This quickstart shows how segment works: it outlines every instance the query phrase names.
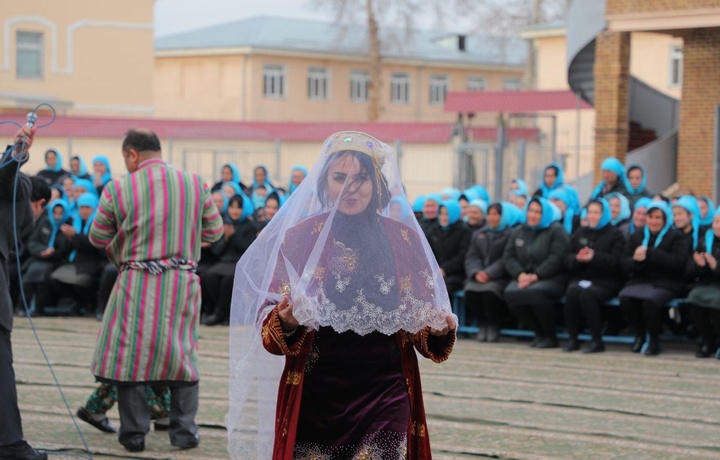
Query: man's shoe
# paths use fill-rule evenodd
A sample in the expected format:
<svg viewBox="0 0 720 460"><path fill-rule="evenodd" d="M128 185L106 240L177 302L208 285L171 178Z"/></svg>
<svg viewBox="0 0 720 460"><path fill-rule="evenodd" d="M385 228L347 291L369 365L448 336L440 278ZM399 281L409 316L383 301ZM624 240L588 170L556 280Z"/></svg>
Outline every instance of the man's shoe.
<svg viewBox="0 0 720 460"><path fill-rule="evenodd" d="M640 353L644 344L645 344L645 335L641 335L643 336L636 336L636 337L632 345L631 350L634 353Z"/></svg>
<svg viewBox="0 0 720 460"><path fill-rule="evenodd" d="M126 442L121 442L127 451L132 452L141 452L145 450L145 440L143 436L137 436Z"/></svg>
<svg viewBox="0 0 720 460"><path fill-rule="evenodd" d="M204 324L204 325L211 326L215 326L223 323L223 322L227 319L222 316L214 314L208 316Z"/></svg>
<svg viewBox="0 0 720 460"><path fill-rule="evenodd" d="M187 442L178 442L171 440L171 445L177 447L181 449L190 449L198 447L200 442L200 436L196 434L194 438L194 439L186 441Z"/></svg>
<svg viewBox="0 0 720 460"><path fill-rule="evenodd" d="M557 340L553 338L544 338L537 344L536 348L541 349L557 348L559 346Z"/></svg>
<svg viewBox="0 0 720 460"><path fill-rule="evenodd" d="M577 338L571 338L566 344L563 348L564 353L565 352L572 352L576 351L580 349L580 344Z"/></svg>
<svg viewBox="0 0 720 460"><path fill-rule="evenodd" d="M543 337L536 335L535 336L529 345L530 347L537 348L539 343L543 341Z"/></svg>
<svg viewBox="0 0 720 460"><path fill-rule="evenodd" d="M603 342L599 341L592 341L585 345L582 349L582 353L587 354L594 353L605 352L605 348Z"/></svg>
<svg viewBox="0 0 720 460"><path fill-rule="evenodd" d="M48 460L48 454L32 448L26 441L22 440L14 444L0 447L0 460Z"/></svg>
<svg viewBox="0 0 720 460"><path fill-rule="evenodd" d="M94 427L99 430L106 433L117 433L116 429L111 425L107 417L99 421L92 418L92 416L89 412L85 407L81 407L77 410L76 414L78 418Z"/></svg>
<svg viewBox="0 0 720 460"><path fill-rule="evenodd" d="M661 350L661 348L658 342L650 341L647 345L646 349L644 350L643 355L648 356L655 356L660 354Z"/></svg>

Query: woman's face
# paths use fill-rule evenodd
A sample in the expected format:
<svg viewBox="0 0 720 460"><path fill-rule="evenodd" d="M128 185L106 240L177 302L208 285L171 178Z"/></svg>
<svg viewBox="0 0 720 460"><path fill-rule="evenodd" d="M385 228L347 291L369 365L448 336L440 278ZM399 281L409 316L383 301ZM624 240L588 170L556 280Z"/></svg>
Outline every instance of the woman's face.
<svg viewBox="0 0 720 460"><path fill-rule="evenodd" d="M609 201L612 219L616 219L620 215L621 209L620 199L618 198L611 198Z"/></svg>
<svg viewBox="0 0 720 460"><path fill-rule="evenodd" d="M394 201L390 203L389 210L389 217L393 219L398 221L402 220L402 205L399 203Z"/></svg>
<svg viewBox="0 0 720 460"><path fill-rule="evenodd" d="M277 200L274 197L266 200L264 208L266 220L269 221L276 215L279 209L279 205Z"/></svg>
<svg viewBox="0 0 720 460"><path fill-rule="evenodd" d="M227 212L229 217L233 220L237 220L241 217L243 212L243 208L240 206L238 202L234 202L229 205L228 210Z"/></svg>
<svg viewBox="0 0 720 460"><path fill-rule="evenodd" d="M49 201L53 201L60 198L61 196L60 191L56 188L51 188L51 200Z"/></svg>
<svg viewBox="0 0 720 460"><path fill-rule="evenodd" d="M368 172L362 169L359 161L353 155L346 155L334 160L327 171L328 194L332 203L337 204L338 210L344 214L351 215L356 215L366 210L372 198L373 190L373 184Z"/></svg>
<svg viewBox="0 0 720 460"><path fill-rule="evenodd" d="M646 208L642 207L637 207L633 213L633 222L636 229L642 228L646 225L647 217L647 212Z"/></svg>
<svg viewBox="0 0 720 460"><path fill-rule="evenodd" d="M495 228L499 226L501 219L501 214L495 208L491 208L488 210L487 217L487 222L490 227Z"/></svg>
<svg viewBox="0 0 720 460"><path fill-rule="evenodd" d="M673 222L676 228L681 229L685 229L690 223L690 214L682 207L677 206L673 208Z"/></svg>
<svg viewBox="0 0 720 460"><path fill-rule="evenodd" d="M698 201L698 205L700 209L700 213L701 219L704 219L707 215L709 210L708 203L703 199L699 200Z"/></svg>
<svg viewBox="0 0 720 460"><path fill-rule="evenodd" d="M459 202L461 210L461 219L463 219L467 216L468 208L468 201L464 199L460 199Z"/></svg>
<svg viewBox="0 0 720 460"><path fill-rule="evenodd" d="M213 201L219 212L222 212L224 205L223 193L217 191L212 194Z"/></svg>
<svg viewBox="0 0 720 460"><path fill-rule="evenodd" d="M630 184L633 189L638 189L642 182L642 171L638 168L634 168L628 172L628 180Z"/></svg>
<svg viewBox="0 0 720 460"><path fill-rule="evenodd" d="M544 177L544 182L547 187L550 188L555 185L555 184L557 180L557 172L555 168L550 167L545 170Z"/></svg>
<svg viewBox="0 0 720 460"><path fill-rule="evenodd" d="M519 208L524 210L526 205L527 199L526 197L521 195L517 195L514 204Z"/></svg>
<svg viewBox="0 0 720 460"><path fill-rule="evenodd" d="M79 208L79 213L83 221L87 221L92 214L94 210L92 207L86 206L82 206L80 207Z"/></svg>
<svg viewBox="0 0 720 460"><path fill-rule="evenodd" d="M611 171L607 170L602 170L601 173L601 177L605 184L609 185L613 185L618 181L618 177L617 174Z"/></svg>
<svg viewBox="0 0 720 460"><path fill-rule="evenodd" d="M438 208L439 206L437 202L433 200L426 200L423 207L423 215L428 219L433 219L437 218L438 214Z"/></svg>
<svg viewBox="0 0 720 460"><path fill-rule="evenodd" d="M73 158L71 161L71 172L76 175L78 175L80 170L80 161L77 159Z"/></svg>
<svg viewBox="0 0 720 460"><path fill-rule="evenodd" d="M295 186L299 186L305 177L305 175L303 171L299 170L293 170L291 176L291 180L292 182Z"/></svg>
<svg viewBox="0 0 720 460"><path fill-rule="evenodd" d="M224 166L221 172L221 178L223 182L229 182L233 181L233 173L232 169L228 166Z"/></svg>
<svg viewBox="0 0 720 460"><path fill-rule="evenodd" d="M518 186L517 182L513 181L512 183L511 181L510 191L518 190L519 188L519 184Z"/></svg>
<svg viewBox="0 0 720 460"><path fill-rule="evenodd" d="M266 181L266 173L264 169L265 168L258 167L254 169L255 182L258 184L264 184Z"/></svg>
<svg viewBox="0 0 720 460"><path fill-rule="evenodd" d="M260 188L255 189L254 193L258 196L263 198L267 197L268 192L266 188L262 187L258 187Z"/></svg>
<svg viewBox="0 0 720 460"><path fill-rule="evenodd" d="M478 225L482 223L483 215L482 210L476 206L468 207L467 214L468 219L468 223L472 225Z"/></svg>
<svg viewBox="0 0 720 460"><path fill-rule="evenodd" d="M107 169L104 163L100 161L97 161L93 163L93 168L96 175L103 175L107 173Z"/></svg>
<svg viewBox="0 0 720 460"><path fill-rule="evenodd" d="M56 222L59 222L62 218L64 213L64 209L60 206L55 206L53 209L53 217Z"/></svg>
<svg viewBox="0 0 720 460"><path fill-rule="evenodd" d="M712 228L714 232L716 237L720 238L720 214L716 214L713 219L712 226Z"/></svg>
<svg viewBox="0 0 720 460"><path fill-rule="evenodd" d="M236 190L231 186L230 185L226 185L222 187L222 190L228 198L229 199L233 197L233 196L237 194Z"/></svg>
<svg viewBox="0 0 720 460"><path fill-rule="evenodd" d="M56 167L57 163L57 157L55 153L51 151L46 153L46 162L49 167L52 168Z"/></svg>
<svg viewBox="0 0 720 460"><path fill-rule="evenodd" d="M602 216L602 206L598 203L592 203L588 206L586 218L590 227L595 228L598 224Z"/></svg>
<svg viewBox="0 0 720 460"><path fill-rule="evenodd" d="M542 216L542 206L537 201L533 201L529 206L526 215L527 224L530 226L536 226L540 223Z"/></svg>
<svg viewBox="0 0 720 460"><path fill-rule="evenodd" d="M566 211L567 207L567 206L564 201L563 201L559 199L551 199L551 202L555 204L561 211L562 215L564 215Z"/></svg>
<svg viewBox="0 0 720 460"><path fill-rule="evenodd" d="M438 221L441 226L445 227L449 225L449 217L448 213L447 208L443 207L441 207L439 211L438 217Z"/></svg>
<svg viewBox="0 0 720 460"><path fill-rule="evenodd" d="M647 220L647 226L650 232L654 233L659 233L665 225L665 214L661 210L657 209L653 209L648 213Z"/></svg>

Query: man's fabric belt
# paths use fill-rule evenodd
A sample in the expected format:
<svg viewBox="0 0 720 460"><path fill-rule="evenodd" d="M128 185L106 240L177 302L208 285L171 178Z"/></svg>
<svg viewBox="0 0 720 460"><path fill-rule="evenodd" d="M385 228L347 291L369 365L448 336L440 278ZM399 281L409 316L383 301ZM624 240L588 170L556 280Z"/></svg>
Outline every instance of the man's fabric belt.
<svg viewBox="0 0 720 460"><path fill-rule="evenodd" d="M170 258L165 259L142 261L130 261L122 263L119 267L119 271L129 270L146 271L154 275L158 275L166 271L171 269L195 272L197 271L197 264L195 261L178 258Z"/></svg>

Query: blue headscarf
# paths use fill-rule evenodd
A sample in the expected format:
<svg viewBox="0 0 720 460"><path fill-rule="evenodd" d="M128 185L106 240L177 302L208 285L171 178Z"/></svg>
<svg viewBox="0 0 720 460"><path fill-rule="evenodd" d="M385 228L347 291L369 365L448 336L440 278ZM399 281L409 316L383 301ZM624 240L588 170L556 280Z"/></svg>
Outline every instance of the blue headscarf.
<svg viewBox="0 0 720 460"><path fill-rule="evenodd" d="M97 195L98 195L97 190L97 189L91 181L87 179L75 179L73 189L80 187L84 188L86 192L84 193L91 193Z"/></svg>
<svg viewBox="0 0 720 460"><path fill-rule="evenodd" d="M551 226L558 218L557 213L559 212L559 208L553 204L548 200L544 198L535 196L531 198L526 207L526 214L531 203L536 202L540 204L542 209L542 213L540 221L537 226L531 226L525 222L529 229L538 230L542 230Z"/></svg>
<svg viewBox="0 0 720 460"><path fill-rule="evenodd" d="M409 204L406 198L402 196L394 196L390 201L388 207L388 213L390 209L389 208L392 203L396 203L400 206L401 214L401 219L404 219L409 216Z"/></svg>
<svg viewBox="0 0 720 460"><path fill-rule="evenodd" d="M461 209L459 203L455 200L446 200L441 202L440 207L447 209L449 221L447 226L441 226L442 229L445 230L449 229L452 225L458 222L461 216Z"/></svg>
<svg viewBox="0 0 720 460"><path fill-rule="evenodd" d="M711 227L706 231L705 236L705 252L710 253L712 253L712 248L715 237L714 231ZM714 209L715 216L716 215L720 214L720 207L718 207L715 211Z"/></svg>
<svg viewBox="0 0 720 460"><path fill-rule="evenodd" d="M488 203L490 202L490 198L486 188L480 185L474 185L468 189L469 190L474 190L478 197Z"/></svg>
<svg viewBox="0 0 720 460"><path fill-rule="evenodd" d="M518 185L518 189L516 191L526 195L528 194L528 189L527 185L525 181L519 178L513 178L512 182Z"/></svg>
<svg viewBox="0 0 720 460"><path fill-rule="evenodd" d="M573 228L573 221L576 214L574 207L574 204L567 190L563 187L556 189L549 193L548 199L555 199L563 202L566 206L566 210L564 215L562 218L562 223L564 228L568 234L572 234Z"/></svg>
<svg viewBox="0 0 720 460"><path fill-rule="evenodd" d="M659 233L655 241L654 246L656 248L660 245L663 238L672 226L673 216L669 204L661 200L653 200L647 208L648 214L655 209L662 211L665 216L666 221L664 226ZM643 230L644 234L644 238L641 245L647 247L651 236L648 226L646 225Z"/></svg>
<svg viewBox="0 0 720 460"><path fill-rule="evenodd" d="M630 194L638 194L644 192L646 187L647 177L644 169L641 165L637 164L633 164L628 166L627 170L627 174L623 175L626 188ZM642 181L639 187L635 190L631 185L629 179L629 172L634 169L640 169L642 176Z"/></svg>
<svg viewBox="0 0 720 460"><path fill-rule="evenodd" d="M253 189L259 186L260 185L264 185L268 191L268 192L274 189L274 188L270 182L269 183L268 176L269 176L267 168L263 165L259 165L254 168L253 173ZM263 184L258 184L255 179L254 175L254 171L259 168L260 168L264 170L265 174L265 183Z"/></svg>
<svg viewBox="0 0 720 460"><path fill-rule="evenodd" d="M264 207L267 196L275 190L265 185L266 192L266 196L264 197L257 194L257 187L254 187L252 192L251 197L252 202L255 209L259 209Z"/></svg>
<svg viewBox="0 0 720 460"><path fill-rule="evenodd" d="M465 189L462 193L461 198L463 197L469 202L476 200L481 199L479 194L476 189L469 188Z"/></svg>
<svg viewBox="0 0 720 460"><path fill-rule="evenodd" d="M497 227L492 227L488 225L489 229L494 232L500 232L511 226L515 224L517 219L517 216L520 212L518 208L511 203L502 201L500 202L492 203L499 205L500 209L500 221Z"/></svg>
<svg viewBox="0 0 720 460"><path fill-rule="evenodd" d="M222 182L220 190L222 191L226 185L232 187L237 195L245 195L243 194L242 189L238 183L234 182Z"/></svg>
<svg viewBox="0 0 720 460"><path fill-rule="evenodd" d="M617 192L613 192L608 194L604 197L609 203L611 199L616 198L620 201L620 212L618 217L611 219L611 225L617 225L624 220L632 218L632 212L630 208L630 203L626 196Z"/></svg>
<svg viewBox="0 0 720 460"><path fill-rule="evenodd" d="M697 250L699 235L700 217L700 210L696 198L692 196L686 195L679 198L673 207L680 207L686 210L687 212L693 214L691 219L693 242L693 250Z"/></svg>
<svg viewBox="0 0 720 460"><path fill-rule="evenodd" d="M550 192L562 186L563 184L563 170L561 166L557 163L553 162L546 166L543 171L543 175L541 179L541 187L542 198L549 198ZM555 182L552 187L548 187L545 183L545 179L544 181L546 171L551 168L556 169L557 173L557 177Z"/></svg>
<svg viewBox="0 0 720 460"><path fill-rule="evenodd" d="M45 206L48 213L49 221L51 228L51 233L47 248L53 248L59 228L70 218L70 207L66 200L59 199L53 201ZM53 209L59 205L63 210L63 214L60 220L55 220Z"/></svg>
<svg viewBox="0 0 720 460"><path fill-rule="evenodd" d="M60 199L62 199L67 201L67 195L62 185L55 183L57 184L54 184L50 185L50 189L57 189L60 193Z"/></svg>
<svg viewBox="0 0 720 460"><path fill-rule="evenodd" d="M625 168L623 164L616 158L612 157L608 157L602 162L601 167L601 171L608 171L612 172L616 174L619 182L622 181L623 183L626 181L625 172ZM603 189L606 185L604 181L600 181L600 182L593 191L591 195L591 199L595 198L601 194Z"/></svg>
<svg viewBox="0 0 720 460"><path fill-rule="evenodd" d="M609 202L604 198L597 198L593 200L589 203L597 203L601 205L602 210L601 217L596 226L590 228L594 230L600 230L607 226L607 225L611 223L611 208ZM586 208L584 211L587 212Z"/></svg>
<svg viewBox="0 0 720 460"><path fill-rule="evenodd" d="M706 196L700 196L697 201L705 201L708 207L708 211L705 217L701 217L699 222L701 226L711 225L715 214L715 207L712 199Z"/></svg>
<svg viewBox="0 0 720 460"><path fill-rule="evenodd" d="M223 169L226 167L230 169L232 173L232 177L231 181L240 184L241 182L241 176L240 172L238 168L235 164L231 164L229 163L224 165L223 164Z"/></svg>
<svg viewBox="0 0 720 460"><path fill-rule="evenodd" d="M88 218L83 227L82 218L78 212L73 218L73 226L78 234L88 235L93 221L97 213L97 209L99 202L97 195L90 193L86 193L77 198L77 208L85 207L89 207L93 209L92 213ZM75 249L69 254L69 261L73 262L77 254L77 250Z"/></svg>
<svg viewBox="0 0 720 460"><path fill-rule="evenodd" d="M56 157L56 166L52 168L47 165L47 159L46 162L46 170L54 172L58 172L62 170L63 161L62 156L61 156L59 151L53 148L54 149L48 149L45 153L45 158L47 158L47 154L50 152L54 153Z"/></svg>
<svg viewBox="0 0 720 460"><path fill-rule="evenodd" d="M447 195L446 201L447 200L453 200L457 201L461 197L462 193L459 189L455 188L445 188L445 190L444 188L440 194L442 198L443 197Z"/></svg>
<svg viewBox="0 0 720 460"><path fill-rule="evenodd" d="M85 177L88 175L88 171L87 166L84 159L79 156L75 156L71 158L71 160L76 159L77 159L79 163L79 170L77 175L72 175L76 178Z"/></svg>
<svg viewBox="0 0 720 460"><path fill-rule="evenodd" d="M212 193L214 194L217 193L222 196L223 202L223 204L222 209L219 210L221 214L221 215L225 216L226 214L229 203L229 199L225 193L220 190L216 190L218 191Z"/></svg>
<svg viewBox="0 0 720 460"><path fill-rule="evenodd" d="M438 194L434 193L432 193L425 196L425 202L429 201L433 201L440 205L443 203L442 197ZM427 218L426 216L423 217Z"/></svg>
<svg viewBox="0 0 720 460"><path fill-rule="evenodd" d="M481 199L476 199L469 202L468 206L476 207L480 209L483 213L485 216L487 213L488 207L488 203Z"/></svg>
<svg viewBox="0 0 720 460"><path fill-rule="evenodd" d="M111 173L110 162L106 156L99 155L95 157L92 161L93 165L97 163L101 163L105 166L106 170L105 174L102 176L101 181L103 186L107 184L112 178Z"/></svg>
<svg viewBox="0 0 720 460"><path fill-rule="evenodd" d="M243 193L240 193L230 198L228 202L228 206L239 199L242 200L242 214L238 220L234 220L230 218L229 211L226 215L227 219L234 223L241 222L249 218L255 211L253 204L249 197Z"/></svg>
<svg viewBox="0 0 720 460"><path fill-rule="evenodd" d="M510 192L512 195L524 197L525 199L525 205L526 207L530 199L530 197L527 193L522 191L518 189L519 190L514 190ZM520 209L524 211L524 208L517 207Z"/></svg>
<svg viewBox="0 0 720 460"><path fill-rule="evenodd" d="M412 207L413 212L422 212L425 202L426 198L422 195L419 195L414 201Z"/></svg>
<svg viewBox="0 0 720 460"><path fill-rule="evenodd" d="M647 208L651 204L653 200L651 198L645 197L641 197L643 198L638 199L635 205L634 209L643 208ZM634 234L634 233L636 229L634 222L634 217L630 222L629 233L630 235Z"/></svg>
<svg viewBox="0 0 720 460"><path fill-rule="evenodd" d="M291 175L289 183L288 194L292 194L296 189L297 187L292 181L292 173L295 171L299 171L303 172L304 176L307 177L308 173L308 169L304 167L299 165L295 165L291 170Z"/></svg>

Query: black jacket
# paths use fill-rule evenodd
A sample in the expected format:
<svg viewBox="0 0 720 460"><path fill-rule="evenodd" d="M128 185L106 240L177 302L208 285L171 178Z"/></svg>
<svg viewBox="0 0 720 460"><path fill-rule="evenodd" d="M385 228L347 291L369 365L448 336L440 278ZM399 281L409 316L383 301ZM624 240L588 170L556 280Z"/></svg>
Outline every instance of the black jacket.
<svg viewBox="0 0 720 460"><path fill-rule="evenodd" d="M59 229L55 238L54 244L55 252L50 256L45 258L39 255L48 247L52 230L47 213L44 213L37 221L33 230L29 237L27 245L29 253L31 257L28 263L35 260L51 262L57 264L64 262L72 249L69 240ZM66 223L71 224L70 219Z"/></svg>
<svg viewBox="0 0 720 460"><path fill-rule="evenodd" d="M507 241L513 231L510 227L498 232L493 232L489 227L485 227L472 234L467 254L465 258L465 271L468 278L472 280L478 272L484 271L488 275L489 279L495 281L510 279L504 267L502 258Z"/></svg>
<svg viewBox="0 0 720 460"><path fill-rule="evenodd" d="M234 263L238 261L255 239L257 234L257 228L255 223L248 219L233 223L235 232L227 241L224 236L212 245L212 251L218 258L220 262L229 262Z"/></svg>
<svg viewBox="0 0 720 460"><path fill-rule="evenodd" d="M547 228L540 230L530 228L525 224L514 230L507 242L503 257L504 268L514 281L522 272L536 274L539 280L549 279L564 273L563 259L569 238L563 227L558 223L553 223Z"/></svg>
<svg viewBox="0 0 720 460"><path fill-rule="evenodd" d="M588 227L578 229L570 238L564 258L564 265L570 273L573 282L584 280L590 281L594 284L615 291L619 291L626 280L625 274L622 270L620 265L626 243L626 239L620 230L609 224L599 230L594 230ZM582 263L576 260L577 253L584 247L588 247L594 251L593 259L587 263Z"/></svg>
<svg viewBox="0 0 720 460"><path fill-rule="evenodd" d="M432 250L440 267L445 273L445 283L462 283L466 279L464 267L465 256L467 253L470 240L470 232L461 221L454 224L450 225L448 229L444 230L437 224L431 227L427 234L428 240Z"/></svg>
<svg viewBox="0 0 720 460"><path fill-rule="evenodd" d="M714 271L706 265L703 267L698 266L692 257L689 257L686 269L686 274L694 286L710 284L714 284L720 286L720 262ZM720 261L720 239L714 237L711 254L719 261ZM703 253L707 251L704 237L698 244L697 252Z"/></svg>
<svg viewBox="0 0 720 460"><path fill-rule="evenodd" d="M687 289L686 266L691 253L691 248L688 238L677 230L669 229L658 247L653 247L657 235L651 235L648 245L646 259L640 263L632 259L635 251L641 244L644 238L644 232L640 231L633 234L626 245L622 260L622 268L629 277L628 285L634 284L649 283L654 286L671 290L680 295Z"/></svg>
<svg viewBox="0 0 720 460"><path fill-rule="evenodd" d="M75 265L78 274L85 274L94 275L98 274L102 266L107 263L107 259L104 255L104 251L101 251L90 243L88 236L78 232L70 240L71 251L75 250L77 251L74 259L71 263Z"/></svg>

